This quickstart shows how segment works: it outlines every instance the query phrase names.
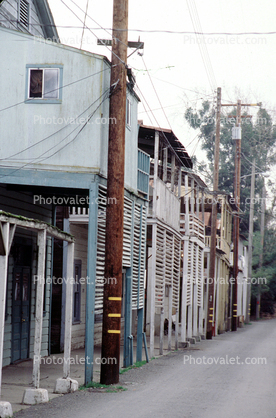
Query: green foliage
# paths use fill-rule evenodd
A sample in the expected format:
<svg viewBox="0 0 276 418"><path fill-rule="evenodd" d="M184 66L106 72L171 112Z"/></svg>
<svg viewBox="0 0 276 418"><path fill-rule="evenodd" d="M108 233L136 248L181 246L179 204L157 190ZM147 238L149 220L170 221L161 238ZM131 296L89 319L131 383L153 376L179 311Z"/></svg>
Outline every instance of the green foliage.
<svg viewBox="0 0 276 418"><path fill-rule="evenodd" d="M96 382L90 382L89 384L81 386L79 389L80 390L93 389L104 389L104 392L109 393L114 393L128 390L122 386L119 386L107 385Z"/></svg>
<svg viewBox="0 0 276 418"><path fill-rule="evenodd" d="M120 369L120 372L118 373L122 374L131 369L140 367L144 365L145 363L146 365L146 361L140 361L136 362L134 365L124 368L125 369Z"/></svg>
<svg viewBox="0 0 276 418"><path fill-rule="evenodd" d="M240 230L247 238L249 226L249 216L250 194L252 161L255 157L256 173L261 173L269 171L270 167L276 164L276 155L275 151L276 139L276 127L267 110L261 107L257 112L257 116L253 121L245 110L242 114L241 168L240 194L241 198L240 205L241 212L240 221ZM254 224L254 246L252 270L253 278L266 278L266 283L260 286L262 296L261 309L271 312L273 304L276 300L276 235L274 227L274 209L276 205L276 188L271 181L267 182L270 192L274 197L271 208L266 209L264 249L261 248L260 227L261 202L264 179L262 175L256 174L255 181ZM212 182L213 178L213 172L215 137L216 119L215 109L209 101L203 101L199 110L188 108L185 113L185 118L191 127L198 130L202 148L206 153L208 161L198 162L195 158L195 165L199 171ZM236 106L231 112L225 113L226 108L222 108L223 112L221 116L220 147L219 176L219 190L233 195L233 191L235 164L235 143L232 139L232 128L235 124ZM256 297L258 293L258 286L252 285L252 295ZM260 266L260 253L264 254L261 268Z"/></svg>

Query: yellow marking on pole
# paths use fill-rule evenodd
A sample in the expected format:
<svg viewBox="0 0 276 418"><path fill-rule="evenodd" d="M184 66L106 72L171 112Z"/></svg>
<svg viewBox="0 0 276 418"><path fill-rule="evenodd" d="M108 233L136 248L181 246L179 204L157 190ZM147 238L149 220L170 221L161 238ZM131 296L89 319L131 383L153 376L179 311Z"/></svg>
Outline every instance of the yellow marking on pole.
<svg viewBox="0 0 276 418"><path fill-rule="evenodd" d="M237 306L237 304L233 304L233 306Z"/></svg>
<svg viewBox="0 0 276 418"><path fill-rule="evenodd" d="M120 297L108 297L108 300L113 301L120 301L123 299Z"/></svg>
<svg viewBox="0 0 276 418"><path fill-rule="evenodd" d="M213 323L213 321L211 320L208 321L211 323Z"/></svg>
<svg viewBox="0 0 276 418"><path fill-rule="evenodd" d="M213 317L213 314L209 314L210 317Z"/></svg>
<svg viewBox="0 0 276 418"><path fill-rule="evenodd" d="M121 317L121 314L119 313L112 313L108 314L108 317Z"/></svg>
<svg viewBox="0 0 276 418"><path fill-rule="evenodd" d="M238 317L236 316L238 315L233 315L234 318Z"/></svg>
<svg viewBox="0 0 276 418"><path fill-rule="evenodd" d="M215 308L210 308L210 310L213 310Z"/></svg>
<svg viewBox="0 0 276 418"><path fill-rule="evenodd" d="M108 333L115 334L119 334L122 332L119 330L108 330Z"/></svg>

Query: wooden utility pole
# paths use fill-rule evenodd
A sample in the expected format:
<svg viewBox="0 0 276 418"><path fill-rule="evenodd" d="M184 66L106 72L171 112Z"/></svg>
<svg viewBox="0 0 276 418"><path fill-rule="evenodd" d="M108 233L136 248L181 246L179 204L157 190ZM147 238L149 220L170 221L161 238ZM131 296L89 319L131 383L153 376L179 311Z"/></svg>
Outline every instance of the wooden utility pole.
<svg viewBox="0 0 276 418"><path fill-rule="evenodd" d="M238 100L237 105L237 109L236 126L238 129L238 133L236 139L235 167L234 195L234 198L237 209L237 213L234 217L234 274L233 295L233 299L232 307L233 305L232 314L232 331L237 331L237 308L238 272L238 262L239 256L238 252L239 242L239 223L240 201L240 185L241 163L241 100Z"/></svg>
<svg viewBox="0 0 276 418"><path fill-rule="evenodd" d="M216 258L216 245L217 203L218 190L219 170L219 156L220 134L221 105L221 89L219 86L217 89L217 99L216 122L216 130L215 145L214 162L213 185L212 215L211 220L211 235L210 258L209 277L208 284L209 282L208 303L208 315L206 337L208 339L212 339L212 329L214 318L214 305L213 301L214 297L215 266Z"/></svg>
<svg viewBox="0 0 276 418"><path fill-rule="evenodd" d="M107 188L105 265L105 276L103 310L102 351L101 374L100 380L102 384L111 384L118 383L119 379L120 351L121 323L122 281L123 230L124 200L124 174L125 152L125 130L126 108L126 81L127 71L126 66L127 60L128 30L128 0L114 0L113 6L112 61L111 74L110 119L117 122L109 125L108 171Z"/></svg>
<svg viewBox="0 0 276 418"><path fill-rule="evenodd" d="M251 180L250 203L249 229L248 246L248 278L250 282L247 285L247 298L246 319L246 323L249 323L250 319L251 294L251 290L252 268L252 261L253 239L253 228L254 222L253 224L254 212L254 206L255 184L255 158L254 158L252 166Z"/></svg>

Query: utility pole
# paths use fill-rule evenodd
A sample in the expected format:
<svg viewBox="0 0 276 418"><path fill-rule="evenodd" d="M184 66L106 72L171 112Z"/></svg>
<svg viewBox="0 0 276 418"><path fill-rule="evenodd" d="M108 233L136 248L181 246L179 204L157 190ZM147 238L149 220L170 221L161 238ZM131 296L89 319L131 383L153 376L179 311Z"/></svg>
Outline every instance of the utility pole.
<svg viewBox="0 0 276 418"><path fill-rule="evenodd" d="M102 384L111 384L118 383L119 379L120 353L121 321L122 285L123 227L124 201L124 174L125 152L125 130L126 108L126 92L128 29L128 0L114 0L113 7L112 57L111 78L110 83L111 87L110 106L110 119L117 122L109 125L108 171L107 188L105 265L105 276L103 310L102 351L101 376L100 380Z"/></svg>
<svg viewBox="0 0 276 418"><path fill-rule="evenodd" d="M217 210L218 183L219 177L219 156L220 134L221 105L221 89L219 86L217 89L217 99L216 122L215 151L214 156L213 190L212 210L211 221L211 236L210 257L209 278L208 307L208 315L206 337L208 339L212 339L212 329L214 318L214 305L213 301L214 297L215 266L216 258L216 250Z"/></svg>
<svg viewBox="0 0 276 418"><path fill-rule="evenodd" d="M261 237L261 249L259 259L259 268L262 268L263 262L263 254L264 240L265 220L265 211L266 207L265 202L266 193L265 182L263 178L262 198L261 213L261 225L260 229ZM258 284L257 306L256 313L256 319L260 319L260 311L261 293L260 284Z"/></svg>
<svg viewBox="0 0 276 418"><path fill-rule="evenodd" d="M236 141L235 164L235 173L234 192L234 196L235 202L237 209L237 213L234 219L234 277L233 292L232 327L232 331L237 331L237 308L238 272L239 271L238 267L239 253L238 255L239 241L239 223L240 201L240 185L241 163L241 100L238 100L237 105L237 115L236 122L237 132Z"/></svg>
<svg viewBox="0 0 276 418"><path fill-rule="evenodd" d="M250 319L251 293L252 271L252 263L253 241L253 228L254 208L254 204L253 199L254 201L255 187L255 157L253 160L251 178L250 204L249 228L248 251L248 277L250 281L247 285L247 302L246 319L246 323L249 323Z"/></svg>

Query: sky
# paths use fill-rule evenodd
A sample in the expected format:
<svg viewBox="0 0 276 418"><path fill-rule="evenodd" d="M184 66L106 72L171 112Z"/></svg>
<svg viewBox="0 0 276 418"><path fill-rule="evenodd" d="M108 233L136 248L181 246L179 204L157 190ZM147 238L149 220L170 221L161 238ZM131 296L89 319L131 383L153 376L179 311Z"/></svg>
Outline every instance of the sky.
<svg viewBox="0 0 276 418"><path fill-rule="evenodd" d="M140 98L138 119L142 119L144 124L172 129L192 157L195 153L200 160L206 158L200 150L200 142L197 136L197 132L190 128L184 118L186 107L200 108L202 100L208 99L215 104L217 86L222 88L222 103L236 103L238 98L247 103L262 102L264 107L270 111L272 116L276 116L276 87L275 78L276 56L276 4L270 0L175 0L168 1L160 0L129 0L129 41L141 40L145 44L142 56L135 52L128 60L128 65L133 69L137 83L137 92ZM82 49L107 56L110 60L111 54L108 48L97 45L97 38L111 39L113 1L109 0L62 0L48 0L55 20L62 43L80 48L82 38ZM86 26L91 30L85 29L82 37L82 27L87 6ZM256 110L251 107L248 111L254 116ZM205 34L197 36L196 31ZM129 48L129 54L134 51Z"/></svg>

